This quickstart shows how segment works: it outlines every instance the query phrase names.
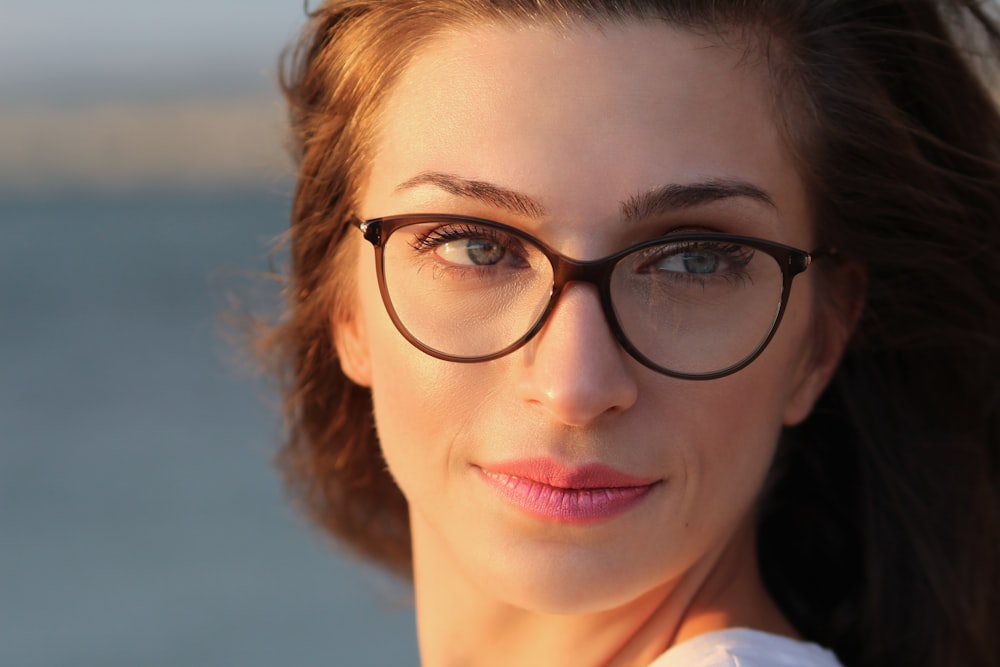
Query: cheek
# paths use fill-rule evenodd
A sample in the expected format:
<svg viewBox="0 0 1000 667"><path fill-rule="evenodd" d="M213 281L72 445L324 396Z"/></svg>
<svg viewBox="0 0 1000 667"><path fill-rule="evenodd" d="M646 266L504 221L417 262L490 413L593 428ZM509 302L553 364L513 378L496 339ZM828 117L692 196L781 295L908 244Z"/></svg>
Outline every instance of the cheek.
<svg viewBox="0 0 1000 667"><path fill-rule="evenodd" d="M714 385L689 391L687 396L664 408L678 420L678 430L682 431L679 469L683 476L683 506L681 514L691 531L705 531L707 536L731 533L754 503L770 467L781 427L780 413L772 404L781 397L781 390L760 373L750 373L748 367L741 378L739 374L717 381Z"/></svg>
<svg viewBox="0 0 1000 667"><path fill-rule="evenodd" d="M429 356L413 347L396 329L384 307L377 283L372 250L369 246L360 256L358 282L358 309L364 325L364 343L367 348L375 419L383 454L392 475L408 500L424 494L425 489L435 489L447 484L449 467L454 465L453 443L460 438L461 432L486 400L482 378L472 381L476 375L470 365L445 362Z"/></svg>
<svg viewBox="0 0 1000 667"><path fill-rule="evenodd" d="M682 468L686 473L685 515L712 521L712 517L728 520L737 518L732 512L750 508L766 479L783 425L786 408L796 397L801 372L811 366L812 348L809 338L812 327L808 298L804 298L789 310L773 340L759 358L740 372L722 379L691 384L686 391L675 391L664 397L657 413L672 416L686 433L683 439Z"/></svg>

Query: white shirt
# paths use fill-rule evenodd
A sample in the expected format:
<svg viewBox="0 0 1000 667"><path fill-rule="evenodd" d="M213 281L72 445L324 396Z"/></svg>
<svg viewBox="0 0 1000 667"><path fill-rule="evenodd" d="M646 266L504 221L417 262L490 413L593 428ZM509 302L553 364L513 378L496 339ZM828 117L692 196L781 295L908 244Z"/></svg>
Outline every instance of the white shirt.
<svg viewBox="0 0 1000 667"><path fill-rule="evenodd" d="M759 631L741 628L731 628L699 635L674 646L651 663L650 667L843 667L833 653L815 644Z"/></svg>

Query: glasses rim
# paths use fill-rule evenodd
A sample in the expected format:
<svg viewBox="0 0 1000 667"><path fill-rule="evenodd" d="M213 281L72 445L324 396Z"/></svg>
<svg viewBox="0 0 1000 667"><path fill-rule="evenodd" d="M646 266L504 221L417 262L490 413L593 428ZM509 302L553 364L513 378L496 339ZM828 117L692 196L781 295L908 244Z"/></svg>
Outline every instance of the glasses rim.
<svg viewBox="0 0 1000 667"><path fill-rule="evenodd" d="M423 213L385 216L365 219L355 218L350 221L374 247L377 279L383 304L395 327L408 342L431 357L458 363L479 363L501 358L524 346L541 331L569 283L578 282L589 283L596 288L606 322L619 345L643 366L667 376L681 379L706 380L721 378L743 369L759 357L776 333L786 309L793 279L808 268L815 259L836 254L834 250L820 249L809 252L777 242L750 236L710 232L698 232L664 235L629 246L608 256L592 260L577 260L558 252L543 241L519 228L488 219L465 215ZM622 259L640 250L665 243L701 241L724 241L744 245L766 253L776 261L782 273L782 287L779 305L767 334L749 354L739 361L720 370L704 373L679 372L657 364L636 348L624 331L614 310L611 295L611 275ZM495 228L529 243L536 247L545 255L553 270L552 283L547 303L527 332L498 352L471 357L447 354L424 343L412 334L399 317L390 297L384 269L384 246L395 231L408 226L440 221L449 222L462 222Z"/></svg>

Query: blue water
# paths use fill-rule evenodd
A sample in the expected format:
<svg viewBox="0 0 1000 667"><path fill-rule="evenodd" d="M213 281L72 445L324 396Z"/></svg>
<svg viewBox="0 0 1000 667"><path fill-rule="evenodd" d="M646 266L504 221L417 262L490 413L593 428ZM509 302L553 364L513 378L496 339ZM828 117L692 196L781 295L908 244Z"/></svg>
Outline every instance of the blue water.
<svg viewBox="0 0 1000 667"><path fill-rule="evenodd" d="M286 500L270 461L278 444L279 418L266 383L253 380L238 355L218 334L228 290L247 295L247 273L266 270L269 242L286 224L287 195L262 193L150 194L115 197L67 196L42 200L0 199L0 666L9 667L364 665L417 665L409 589L355 562L305 524Z"/></svg>

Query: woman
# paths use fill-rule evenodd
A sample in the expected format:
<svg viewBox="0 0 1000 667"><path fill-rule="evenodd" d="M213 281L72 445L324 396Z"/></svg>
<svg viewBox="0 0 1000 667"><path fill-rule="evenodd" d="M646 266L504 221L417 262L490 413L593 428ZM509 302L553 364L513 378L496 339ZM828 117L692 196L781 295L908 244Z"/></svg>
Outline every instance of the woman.
<svg viewBox="0 0 1000 667"><path fill-rule="evenodd" d="M290 230L292 269L288 318L263 341L286 373L290 435L281 460L291 485L316 520L367 557L414 579L421 660L426 665L969 665L998 665L998 434L1000 349L1000 125L996 105L977 73L996 65L1000 34L980 3L870 0L793 1L345 0L317 8L284 77L300 170Z"/></svg>

